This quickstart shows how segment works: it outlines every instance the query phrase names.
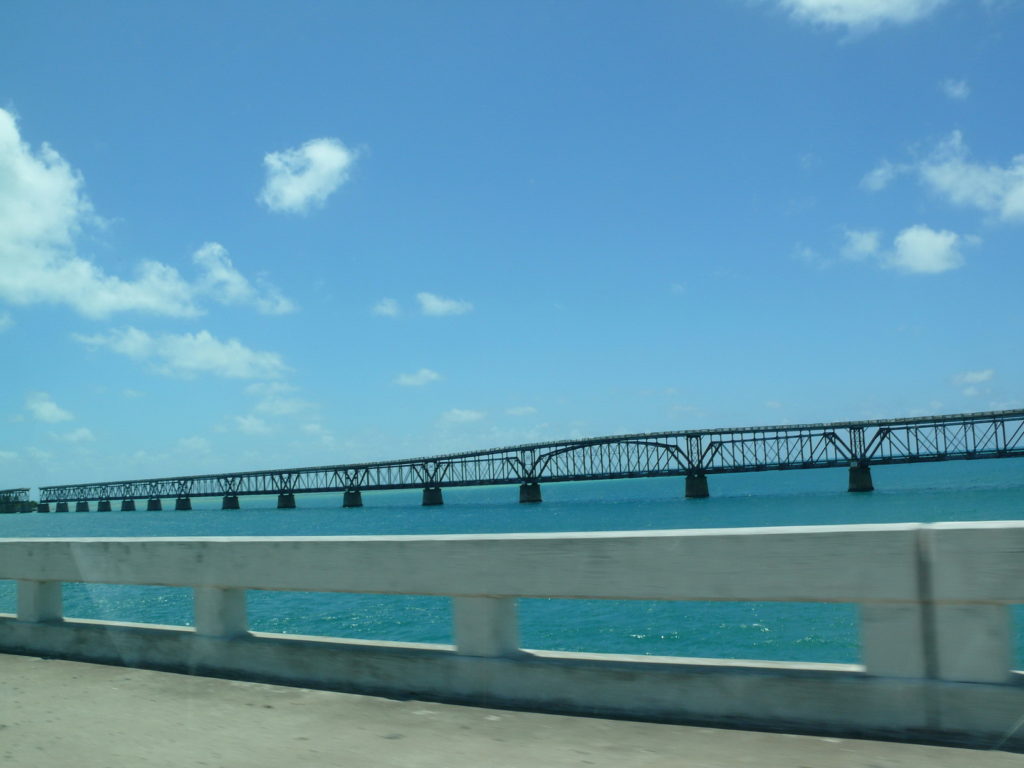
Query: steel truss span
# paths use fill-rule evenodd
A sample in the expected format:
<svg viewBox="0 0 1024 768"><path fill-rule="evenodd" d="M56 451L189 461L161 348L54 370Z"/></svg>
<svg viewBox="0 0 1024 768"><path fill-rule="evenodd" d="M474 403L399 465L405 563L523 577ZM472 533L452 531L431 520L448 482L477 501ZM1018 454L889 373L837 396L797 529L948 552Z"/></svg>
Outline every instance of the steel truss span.
<svg viewBox="0 0 1024 768"><path fill-rule="evenodd" d="M836 467L852 467L961 459L1024 457L1024 411L1017 410L886 420L666 432L602 437L534 444L392 461L127 481L40 487L40 502L77 502L144 499L337 492L511 484L531 484L585 480L668 476L698 477L721 473Z"/></svg>

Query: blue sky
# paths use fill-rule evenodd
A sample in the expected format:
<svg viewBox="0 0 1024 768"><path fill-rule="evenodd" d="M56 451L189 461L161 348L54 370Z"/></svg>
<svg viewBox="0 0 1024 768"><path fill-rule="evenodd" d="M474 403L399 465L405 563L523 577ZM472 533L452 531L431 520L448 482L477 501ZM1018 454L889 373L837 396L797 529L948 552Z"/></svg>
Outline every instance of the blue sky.
<svg viewBox="0 0 1024 768"><path fill-rule="evenodd" d="M695 0L691 2L85 3L8 0L0 9L0 396L0 487L360 461L586 435L1024 407L1021 353L1024 213L1023 4L978 0Z"/></svg>

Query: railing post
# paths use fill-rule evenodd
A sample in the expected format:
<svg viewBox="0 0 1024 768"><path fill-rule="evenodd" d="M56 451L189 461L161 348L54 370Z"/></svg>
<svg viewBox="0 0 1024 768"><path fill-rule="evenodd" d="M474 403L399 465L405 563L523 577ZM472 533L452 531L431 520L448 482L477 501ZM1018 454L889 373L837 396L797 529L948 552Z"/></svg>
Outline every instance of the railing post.
<svg viewBox="0 0 1024 768"><path fill-rule="evenodd" d="M457 652L464 655L494 657L511 655L519 650L519 636L516 598L460 597L454 597L453 601L454 617L454 636Z"/></svg>
<svg viewBox="0 0 1024 768"><path fill-rule="evenodd" d="M200 635L216 637L231 637L246 634L248 630L245 589L224 589L213 587L196 587L194 591L194 606L195 632Z"/></svg>
<svg viewBox="0 0 1024 768"><path fill-rule="evenodd" d="M949 681L985 683L1007 683L1014 664L1013 629L1010 609L1007 605L972 603L968 604L940 604L933 607L936 659L936 678Z"/></svg>
<svg viewBox="0 0 1024 768"><path fill-rule="evenodd" d="M861 660L869 675L884 677L922 678L931 677L925 610L924 605L920 603L891 604L860 604Z"/></svg>
<svg viewBox="0 0 1024 768"><path fill-rule="evenodd" d="M58 621L63 619L62 594L62 582L54 581L17 580L17 617L18 621L31 622Z"/></svg>

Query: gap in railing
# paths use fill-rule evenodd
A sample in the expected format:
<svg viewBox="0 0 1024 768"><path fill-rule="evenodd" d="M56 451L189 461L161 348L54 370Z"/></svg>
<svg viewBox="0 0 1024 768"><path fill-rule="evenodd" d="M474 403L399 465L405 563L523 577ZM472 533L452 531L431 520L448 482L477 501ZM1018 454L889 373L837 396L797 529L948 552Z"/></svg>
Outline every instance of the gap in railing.
<svg viewBox="0 0 1024 768"><path fill-rule="evenodd" d="M11 614L16 613L17 607L17 591L16 582L12 580L0 580L0 613L7 613Z"/></svg>
<svg viewBox="0 0 1024 768"><path fill-rule="evenodd" d="M186 626L193 626L193 591L189 588L173 587L80 583L64 583L63 588L63 605L65 618L77 618Z"/></svg>
<svg viewBox="0 0 1024 768"><path fill-rule="evenodd" d="M524 599L520 601L520 622L523 647L538 649L602 653L836 663L860 663L857 607L850 604L730 602L683 602L596 600Z"/></svg>
<svg viewBox="0 0 1024 768"><path fill-rule="evenodd" d="M309 635L357 639L450 644L452 640L452 604L450 598L429 596L265 591L251 590L246 594L250 628L255 631L297 635Z"/></svg>

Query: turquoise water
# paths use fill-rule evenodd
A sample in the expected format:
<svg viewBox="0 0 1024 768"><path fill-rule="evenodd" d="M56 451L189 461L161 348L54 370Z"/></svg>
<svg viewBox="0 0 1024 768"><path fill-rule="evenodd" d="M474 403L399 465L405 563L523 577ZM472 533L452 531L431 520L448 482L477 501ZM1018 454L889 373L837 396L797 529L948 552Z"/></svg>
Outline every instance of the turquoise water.
<svg viewBox="0 0 1024 768"><path fill-rule="evenodd" d="M219 511L219 499L195 500L193 512L80 513L0 516L0 537L339 535L585 531L1024 519L1024 459L874 467L875 493L846 494L846 470L771 472L711 477L711 499L684 500L682 477L544 485L544 503L520 506L516 487L446 489L443 507L421 507L419 492L365 492L363 509L340 509L340 496L298 496L299 510L275 510L275 498L242 499L244 510ZM857 607L850 605L770 603L674 603L635 601L520 600L522 644L529 648L642 654L858 663ZM341 595L249 592L250 625L260 631L423 642L451 642L451 600L416 596ZM191 623L191 594L187 589L70 584L64 589L67 616L186 625ZM0 613L14 611L14 584L0 581ZM1024 636L1019 636L1019 657L1024 657Z"/></svg>

